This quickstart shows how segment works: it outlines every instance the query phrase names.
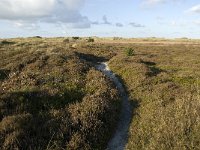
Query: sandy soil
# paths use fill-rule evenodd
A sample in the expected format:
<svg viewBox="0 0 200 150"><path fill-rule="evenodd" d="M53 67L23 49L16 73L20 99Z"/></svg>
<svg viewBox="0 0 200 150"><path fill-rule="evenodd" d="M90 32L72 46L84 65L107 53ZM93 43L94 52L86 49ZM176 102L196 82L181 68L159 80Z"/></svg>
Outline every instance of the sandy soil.
<svg viewBox="0 0 200 150"><path fill-rule="evenodd" d="M108 65L108 63L104 62L102 63L100 63L97 67L97 69L101 71L113 81L118 89L121 95L123 100L122 103L122 108L119 121L117 127L115 134L113 136L109 142L107 148L107 150L121 150L125 149L126 144L127 142L129 125L131 120L132 113L131 110L131 106L128 99L128 96L121 82L120 81L110 69Z"/></svg>

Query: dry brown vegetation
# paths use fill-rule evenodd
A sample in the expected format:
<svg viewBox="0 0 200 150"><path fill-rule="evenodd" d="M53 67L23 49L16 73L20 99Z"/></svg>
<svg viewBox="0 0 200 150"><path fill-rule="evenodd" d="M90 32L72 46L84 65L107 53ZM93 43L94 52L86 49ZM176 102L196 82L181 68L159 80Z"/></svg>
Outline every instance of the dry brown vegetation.
<svg viewBox="0 0 200 150"><path fill-rule="evenodd" d="M172 149L199 149L200 145L200 100L199 96L200 72L200 51L199 40L181 39L174 40L158 39L100 39L95 37L92 41L78 37L66 38L56 38L50 39L34 37L35 38L1 40L0 45L0 137L0 149L105 149L107 143L111 136L117 121L120 105L120 97L113 83L93 67L97 61L109 61L109 65L114 72L120 77L126 88L133 106L133 114L132 121L130 125L128 141L126 148L130 150L157 149L167 150ZM132 55L127 54L127 49L132 50Z"/></svg>
<svg viewBox="0 0 200 150"><path fill-rule="evenodd" d="M200 58L200 46L194 45L190 44L190 45L179 44L173 45L164 45L156 46L154 45L148 46L144 44L139 45L135 44L127 45L135 50L135 55L130 57L127 56L123 51L110 61L110 65L112 70L119 75L124 82L129 93L131 101L139 103L139 107L135 109L129 131L129 139L126 148L131 150L146 149L160 149L164 150L175 149L200 149L200 100L199 96Z"/></svg>
<svg viewBox="0 0 200 150"><path fill-rule="evenodd" d="M95 62L110 58L114 55L114 51L107 51L107 46L89 43L76 38L67 40L62 38L52 39L46 39L35 37L24 39L11 39L1 41L0 46L0 136L0 149L4 150L13 149L104 149L114 129L118 117L118 113L120 106L120 97L113 83L100 72L94 68ZM75 44L74 39L76 42L76 47L70 47Z"/></svg>

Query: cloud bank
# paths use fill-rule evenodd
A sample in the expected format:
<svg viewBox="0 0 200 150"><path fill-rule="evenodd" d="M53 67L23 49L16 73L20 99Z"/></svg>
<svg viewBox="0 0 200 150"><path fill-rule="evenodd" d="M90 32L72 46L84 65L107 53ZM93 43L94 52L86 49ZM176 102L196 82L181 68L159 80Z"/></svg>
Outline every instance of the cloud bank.
<svg viewBox="0 0 200 150"><path fill-rule="evenodd" d="M81 8L84 4L85 0L1 0L0 3L0 19L3 20L7 20L12 21L16 24L17 22L19 26L23 26L23 24L27 24L31 23L32 24L37 22L54 23L62 23L69 24L73 27L78 28L86 28L90 27L90 23L89 19L85 16L83 16L79 13Z"/></svg>
<svg viewBox="0 0 200 150"><path fill-rule="evenodd" d="M195 6L194 6L187 11L188 12L196 13L200 13L200 4Z"/></svg>

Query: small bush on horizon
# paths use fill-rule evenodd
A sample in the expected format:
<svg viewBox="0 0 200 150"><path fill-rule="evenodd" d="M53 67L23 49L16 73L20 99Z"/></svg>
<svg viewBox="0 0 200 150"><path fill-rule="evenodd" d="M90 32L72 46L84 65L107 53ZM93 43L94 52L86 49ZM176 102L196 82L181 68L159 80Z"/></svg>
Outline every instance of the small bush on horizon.
<svg viewBox="0 0 200 150"><path fill-rule="evenodd" d="M42 39L42 37L40 36L35 36L32 38L37 38Z"/></svg>
<svg viewBox="0 0 200 150"><path fill-rule="evenodd" d="M94 42L94 39L92 38L90 38L86 41L90 42Z"/></svg>
<svg viewBox="0 0 200 150"><path fill-rule="evenodd" d="M81 38L78 37L72 37L72 39L77 40Z"/></svg>

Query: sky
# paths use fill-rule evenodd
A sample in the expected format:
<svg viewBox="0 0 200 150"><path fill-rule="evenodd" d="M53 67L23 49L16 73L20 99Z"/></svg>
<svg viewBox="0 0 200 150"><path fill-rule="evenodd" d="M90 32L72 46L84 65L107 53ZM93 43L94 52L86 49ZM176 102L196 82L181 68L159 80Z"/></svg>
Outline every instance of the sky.
<svg viewBox="0 0 200 150"><path fill-rule="evenodd" d="M0 38L26 37L35 36L52 37L75 36L88 36L111 37L125 37L129 38L148 37L180 38L184 37L193 38L200 38L200 0L0 0Z"/></svg>

